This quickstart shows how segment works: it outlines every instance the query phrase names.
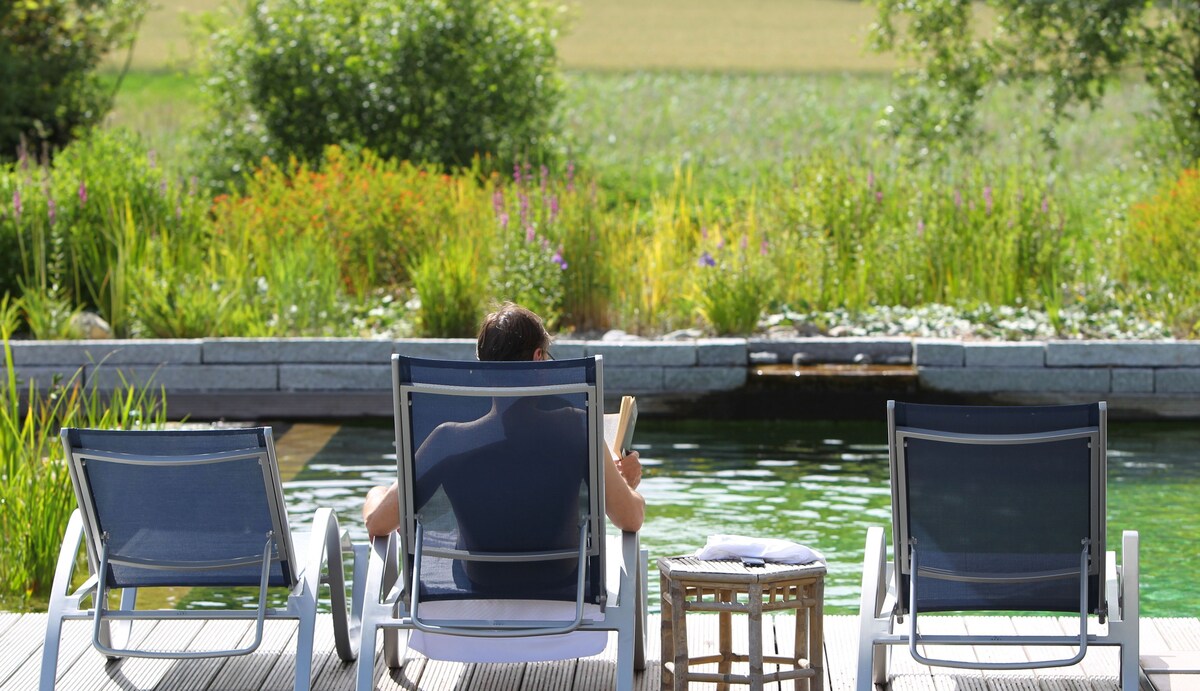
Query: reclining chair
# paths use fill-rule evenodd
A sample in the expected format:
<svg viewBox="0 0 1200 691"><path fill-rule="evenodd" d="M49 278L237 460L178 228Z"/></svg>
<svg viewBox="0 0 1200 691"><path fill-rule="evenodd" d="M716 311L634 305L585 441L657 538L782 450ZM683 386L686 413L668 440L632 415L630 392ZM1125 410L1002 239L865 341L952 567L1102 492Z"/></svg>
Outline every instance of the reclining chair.
<svg viewBox="0 0 1200 691"><path fill-rule="evenodd" d="M886 645L906 645L914 660L927 665L980 669L1033 669L1076 664L1092 645L1120 646L1121 691L1138 690L1138 534L1132 530L1123 533L1121 567L1105 548L1106 508L1106 407L1103 402L1089 405L985 407L906 404L889 401L887 415L892 498L894 563L886 563L883 530L875 526L868 531L862 581L857 691L871 691L872 684L888 682ZM919 614L948 611L1011 611L1072 612L1079 617L1079 635L932 635L919 632ZM1077 652L1053 659L989 663L927 657L920 648L931 645L1072 646ZM1088 632L1107 621L1107 634Z"/></svg>

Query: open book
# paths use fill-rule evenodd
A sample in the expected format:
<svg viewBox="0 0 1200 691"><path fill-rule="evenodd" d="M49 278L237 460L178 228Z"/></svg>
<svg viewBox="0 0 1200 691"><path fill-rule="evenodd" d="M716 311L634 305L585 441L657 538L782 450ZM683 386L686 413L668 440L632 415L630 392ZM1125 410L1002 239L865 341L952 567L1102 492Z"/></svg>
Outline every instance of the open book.
<svg viewBox="0 0 1200 691"><path fill-rule="evenodd" d="M607 447L614 460L621 458L630 450L638 413L637 409L636 398L632 396L623 396L619 413L604 415L604 436Z"/></svg>

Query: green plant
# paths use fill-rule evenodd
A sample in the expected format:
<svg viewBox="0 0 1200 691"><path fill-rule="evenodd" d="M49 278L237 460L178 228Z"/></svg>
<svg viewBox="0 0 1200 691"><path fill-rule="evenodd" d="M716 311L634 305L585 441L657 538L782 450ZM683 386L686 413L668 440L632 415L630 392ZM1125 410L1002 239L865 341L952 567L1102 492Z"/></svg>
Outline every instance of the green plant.
<svg viewBox="0 0 1200 691"><path fill-rule="evenodd" d="M420 335L427 337L469 337L474 336L485 301L486 275L483 269L488 263L481 243L475 242L468 236L448 237L416 258L410 272L414 288L421 300L417 315Z"/></svg>
<svg viewBox="0 0 1200 691"><path fill-rule="evenodd" d="M554 138L552 118L560 92L554 41L560 24L558 11L546 4L521 0L424 0L400 3L386 1L243 0L203 19L205 38L200 63L213 116L214 174L221 178L236 177L262 156L284 161L291 154L305 161L317 161L328 144L344 144L370 148L384 157L466 167L476 155L493 154L503 163L522 155L546 155Z"/></svg>
<svg viewBox="0 0 1200 691"><path fill-rule="evenodd" d="M1132 207L1128 224L1122 231L1114 248L1115 265L1123 276L1127 296L1145 314L1164 321L1181 337L1200 337L1200 235L1196 232L1200 224L1200 173L1194 167L1183 171L1178 178L1158 191L1153 197Z"/></svg>
<svg viewBox="0 0 1200 691"><path fill-rule="evenodd" d="M698 260L699 268L697 310L703 318L718 335L742 335L754 332L767 304L771 279L765 259L768 253L768 244L763 240L754 248L749 248L750 238L743 234L736 249L727 245L719 238L713 251L705 250Z"/></svg>
<svg viewBox="0 0 1200 691"><path fill-rule="evenodd" d="M101 62L112 50L131 47L139 25L149 6L148 0L116 0L105 2L82 0L26 0L0 3L0 84L4 84L4 98L0 100L0 161L25 157L23 142L28 142L36 155L63 147L88 127L101 121L111 108L114 91L105 90L95 73Z"/></svg>
<svg viewBox="0 0 1200 691"><path fill-rule="evenodd" d="M59 285L55 284L45 287L39 285L31 286L22 286L22 296L14 303L19 307L34 338L42 340L63 340L77 337L73 321L82 312L82 308L73 304Z"/></svg>
<svg viewBox="0 0 1200 691"><path fill-rule="evenodd" d="M1024 0L989 0L985 4L940 0L875 0L878 18L872 30L875 49L898 52L913 63L900 80L895 102L883 122L894 133L913 137L924 150L941 149L976 140L977 113L985 97L995 85L1018 84L1038 87L1038 97L1053 115L1044 132L1046 146L1055 146L1054 126L1073 116L1073 106L1099 107L1114 76L1131 67L1144 71L1147 85L1155 92L1160 118L1168 122L1176 138L1168 154L1181 152L1187 161L1200 155L1200 73L1194 68L1200 60L1200 6L1189 2L1153 3L1140 0L1083 0L1029 3Z"/></svg>
<svg viewBox="0 0 1200 691"><path fill-rule="evenodd" d="M6 609L25 609L43 602L51 586L58 552L75 499L57 434L64 425L127 429L161 427L165 422L165 403L161 394L148 387L120 386L106 397L95 388L84 389L79 371L65 382L55 382L41 390L34 382L22 388L13 362L10 338L18 321L16 306L6 296L0 299L0 336L4 350L4 378L0 382L0 508L0 603Z"/></svg>

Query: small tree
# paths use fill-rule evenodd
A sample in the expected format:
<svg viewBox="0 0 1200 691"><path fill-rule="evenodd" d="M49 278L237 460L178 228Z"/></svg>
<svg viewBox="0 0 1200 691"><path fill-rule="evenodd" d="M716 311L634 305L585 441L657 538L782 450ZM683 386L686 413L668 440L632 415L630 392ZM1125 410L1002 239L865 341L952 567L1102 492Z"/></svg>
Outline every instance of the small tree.
<svg viewBox="0 0 1200 691"><path fill-rule="evenodd" d="M1066 115L1072 105L1098 106L1108 81L1121 68L1141 67L1158 100L1160 116L1169 123L1179 153L1192 160L1200 154L1200 6L1190 2L1149 3L1144 0L1023 0L874 0L879 17L872 29L874 49L899 52L919 65L905 73L889 123L894 135L909 136L922 142L957 141L975 128L975 108L991 86L1041 81L1048 86L1043 96L1055 123ZM975 11L984 6L995 12L991 33L980 33Z"/></svg>
<svg viewBox="0 0 1200 691"><path fill-rule="evenodd" d="M511 0L240 0L242 4L205 17L201 68L213 112L216 176L233 176L265 155L280 161L291 155L312 162L330 144L369 148L382 156L455 166L468 164L475 155L493 154L503 163L518 157L536 157L546 151L554 136L552 118L561 94L555 43L560 22L558 11L540 2Z"/></svg>
<svg viewBox="0 0 1200 691"><path fill-rule="evenodd" d="M149 5L148 0L2 0L0 4L0 83L3 95L0 99L0 161L15 159L23 139L37 152L60 149L89 126L100 121L111 108L113 91L102 86L95 72L101 60L114 49L131 48L138 27Z"/></svg>

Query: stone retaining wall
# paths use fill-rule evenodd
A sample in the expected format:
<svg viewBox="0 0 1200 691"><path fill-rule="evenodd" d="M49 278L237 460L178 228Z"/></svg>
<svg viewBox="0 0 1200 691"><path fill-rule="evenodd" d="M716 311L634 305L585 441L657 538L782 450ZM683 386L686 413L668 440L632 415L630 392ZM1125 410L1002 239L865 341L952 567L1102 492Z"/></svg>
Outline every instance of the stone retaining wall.
<svg viewBox="0 0 1200 691"><path fill-rule="evenodd" d="M1039 342L968 342L952 340L892 338L728 339L675 341L559 341L551 350L557 358L604 355L605 390L611 394L638 394L653 412L656 401L689 400L752 394L764 364L796 365L807 371L826 363L872 365L913 371L909 393L921 399L990 400L1001 402L1046 402L1106 399L1143 412L1144 416L1200 417L1200 342L1057 341ZM121 380L165 387L173 415L201 417L251 416L256 417L390 415L389 359L392 353L467 360L474 357L473 339L362 340L358 339L198 339L194 340L20 341L12 343L14 366L21 381L36 380L43 389L54 377L69 378L82 368L83 383L109 391ZM874 386L871 376L859 376L854 385L865 391Z"/></svg>

